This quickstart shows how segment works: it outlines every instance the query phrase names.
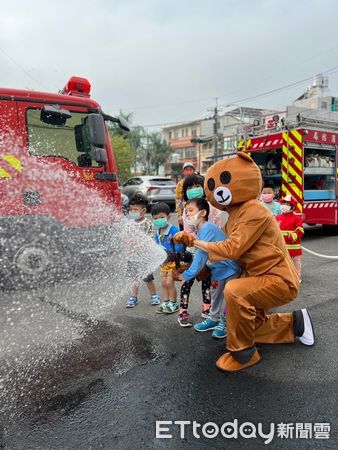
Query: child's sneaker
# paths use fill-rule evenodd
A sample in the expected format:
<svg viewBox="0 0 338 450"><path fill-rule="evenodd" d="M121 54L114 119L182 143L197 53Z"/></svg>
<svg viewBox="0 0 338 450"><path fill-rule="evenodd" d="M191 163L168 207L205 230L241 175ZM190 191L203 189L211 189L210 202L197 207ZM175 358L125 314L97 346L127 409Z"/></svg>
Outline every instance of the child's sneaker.
<svg viewBox="0 0 338 450"><path fill-rule="evenodd" d="M178 312L180 308L179 307L178 303L176 302L169 301L166 306L163 310L164 313L166 314L170 314Z"/></svg>
<svg viewBox="0 0 338 450"><path fill-rule="evenodd" d="M226 326L224 322L222 321L220 321L212 333L212 337L215 338L220 339L225 338L227 334L226 330Z"/></svg>
<svg viewBox="0 0 338 450"><path fill-rule="evenodd" d="M178 321L180 325L180 326L185 327L192 327L192 324L190 320L190 316L188 312L187 311L183 311L185 312L180 313L178 317Z"/></svg>
<svg viewBox="0 0 338 450"><path fill-rule="evenodd" d="M207 319L211 318L210 317L210 308L209 308L205 310L202 310L201 317Z"/></svg>
<svg viewBox="0 0 338 450"><path fill-rule="evenodd" d="M160 296L156 294L154 295L152 295L151 298L151 304L152 306L159 305L161 303L160 300Z"/></svg>
<svg viewBox="0 0 338 450"><path fill-rule="evenodd" d="M164 310L170 302L170 300L169 300L162 302L156 309L156 313L160 314L164 313Z"/></svg>
<svg viewBox="0 0 338 450"><path fill-rule="evenodd" d="M127 304L126 305L127 308L131 308L135 307L138 302L138 301L137 297L131 296L128 300Z"/></svg>
<svg viewBox="0 0 338 450"><path fill-rule="evenodd" d="M202 332L214 330L218 326L219 322L208 319L207 319L202 322L194 325L194 329L199 332Z"/></svg>

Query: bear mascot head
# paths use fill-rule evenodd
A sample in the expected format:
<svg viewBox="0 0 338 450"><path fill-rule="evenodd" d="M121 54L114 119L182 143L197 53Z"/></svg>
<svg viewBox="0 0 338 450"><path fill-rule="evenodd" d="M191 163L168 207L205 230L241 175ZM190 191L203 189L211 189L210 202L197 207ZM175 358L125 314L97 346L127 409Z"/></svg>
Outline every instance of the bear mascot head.
<svg viewBox="0 0 338 450"><path fill-rule="evenodd" d="M252 199L257 199L262 189L262 176L259 168L254 162L250 156L242 152L238 152L236 156L216 162L207 171L205 178L204 190L208 201L215 207L221 210L225 210L230 206L242 203Z"/></svg>

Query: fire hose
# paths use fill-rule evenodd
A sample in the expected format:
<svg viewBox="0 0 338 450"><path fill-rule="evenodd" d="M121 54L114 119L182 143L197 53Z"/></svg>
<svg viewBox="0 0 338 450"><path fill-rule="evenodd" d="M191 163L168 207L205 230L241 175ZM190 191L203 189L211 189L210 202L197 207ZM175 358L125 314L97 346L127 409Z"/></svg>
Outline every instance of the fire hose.
<svg viewBox="0 0 338 450"><path fill-rule="evenodd" d="M303 246L301 246L302 250L303 250L315 256L327 259L336 260L338 260L338 256L334 256L326 255L321 254L308 249Z"/></svg>

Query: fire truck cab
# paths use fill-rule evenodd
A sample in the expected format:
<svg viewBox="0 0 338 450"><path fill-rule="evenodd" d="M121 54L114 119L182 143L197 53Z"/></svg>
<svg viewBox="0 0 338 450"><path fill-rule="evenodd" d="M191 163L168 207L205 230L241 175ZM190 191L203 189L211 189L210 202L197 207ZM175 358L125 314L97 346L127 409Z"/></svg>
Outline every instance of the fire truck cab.
<svg viewBox="0 0 338 450"><path fill-rule="evenodd" d="M338 158L337 154L338 138L338 123L299 117L296 126L285 126L284 120L280 127L276 124L273 130L269 129L251 132L251 137L241 140L238 144L238 149L249 153L261 169L264 182L273 187L277 198L290 194L297 200L299 212L303 214L304 222L308 224L338 225Z"/></svg>
<svg viewBox="0 0 338 450"><path fill-rule="evenodd" d="M61 255L65 255L67 244L81 252L91 247L94 252L99 238L99 229L113 222L121 208L121 195L118 188L117 170L106 121L117 122L121 128L128 130L128 125L125 121L104 114L99 104L90 98L91 85L85 78L71 77L62 91L57 94L0 88L0 266L1 279L15 277L18 273L27 278L40 278L59 261ZM99 214L98 209L105 207L105 214ZM90 232L92 239L87 238Z"/></svg>

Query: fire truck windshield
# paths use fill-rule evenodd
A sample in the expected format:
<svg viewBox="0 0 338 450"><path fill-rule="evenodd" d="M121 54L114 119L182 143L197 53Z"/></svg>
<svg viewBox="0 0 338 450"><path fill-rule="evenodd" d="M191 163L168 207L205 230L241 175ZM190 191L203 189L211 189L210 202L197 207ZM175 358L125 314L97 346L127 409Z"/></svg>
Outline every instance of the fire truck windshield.
<svg viewBox="0 0 338 450"><path fill-rule="evenodd" d="M41 109L27 109L27 123L28 137L29 153L34 156L55 157L66 159L79 166L99 167L100 165L90 157L88 153L79 152L76 145L75 130L75 126L82 124L87 115L86 113L75 112L71 112L72 117L68 118L65 124L61 125L53 125L41 121Z"/></svg>

